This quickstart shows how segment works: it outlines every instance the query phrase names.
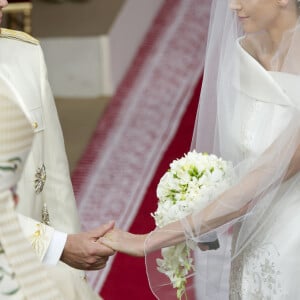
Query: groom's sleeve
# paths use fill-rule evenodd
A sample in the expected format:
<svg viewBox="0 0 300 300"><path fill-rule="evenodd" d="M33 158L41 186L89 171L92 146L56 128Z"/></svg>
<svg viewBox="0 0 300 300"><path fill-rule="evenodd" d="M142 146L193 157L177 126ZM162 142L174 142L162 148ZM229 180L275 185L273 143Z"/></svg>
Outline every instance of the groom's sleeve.
<svg viewBox="0 0 300 300"><path fill-rule="evenodd" d="M64 248L66 241L67 237L67 233L60 232L55 230L51 227L19 214L18 213L19 222L22 230L25 236L30 243L34 251L40 260L44 263L49 265L53 265L57 264L60 258Z"/></svg>

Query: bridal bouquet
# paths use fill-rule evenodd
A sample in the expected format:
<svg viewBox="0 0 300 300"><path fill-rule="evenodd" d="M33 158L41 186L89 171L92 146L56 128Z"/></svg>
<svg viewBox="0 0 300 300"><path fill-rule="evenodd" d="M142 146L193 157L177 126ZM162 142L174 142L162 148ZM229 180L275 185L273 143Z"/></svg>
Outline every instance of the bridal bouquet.
<svg viewBox="0 0 300 300"><path fill-rule="evenodd" d="M178 220L193 212L198 212L206 206L218 195L226 189L232 184L233 176L233 168L232 164L214 155L210 155L203 153L197 153L195 150L188 153L180 159L175 160L170 164L170 168L161 179L157 187L158 205L156 212L152 214L158 227L162 227L167 224ZM162 259L157 259L158 270L168 276L172 283L173 287L177 289L177 298L180 299L185 292L185 288L187 280L186 278L189 272L194 269L189 246L185 243L180 244L162 249Z"/></svg>

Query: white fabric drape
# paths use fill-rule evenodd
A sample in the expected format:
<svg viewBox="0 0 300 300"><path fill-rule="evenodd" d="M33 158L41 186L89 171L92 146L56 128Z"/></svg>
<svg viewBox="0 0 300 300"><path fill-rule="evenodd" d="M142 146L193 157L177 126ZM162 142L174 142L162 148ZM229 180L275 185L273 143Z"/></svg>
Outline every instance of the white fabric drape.
<svg viewBox="0 0 300 300"><path fill-rule="evenodd" d="M281 8L279 15L281 27L276 22L271 25L281 34L278 45L274 45L265 22L259 23L259 18L240 22L233 11L229 10L229 2L247 3L243 1L214 0L212 4L210 26L205 65L205 71L192 147L200 152L213 153L233 163L235 167L235 181L230 188L215 199L202 212L196 212L182 221L182 229L186 235L187 243L191 240L198 243L213 241L218 237L221 246L218 250L202 252L198 249L195 250L198 266L189 279L188 294L195 298L195 287L201 289L197 294L198 299L283 299L291 299L300 293L300 289L294 278L300 275L300 261L295 249L299 247L300 237L298 217L300 206L299 196L300 177L298 173L300 166L299 158L300 146L300 94L299 90L300 78L300 28L296 1L290 1L288 8ZM167 279L162 279L162 275L154 275L149 271L150 282L154 291L160 299L168 299L170 288ZM148 255L147 262L148 270L155 270L155 259L159 253ZM266 10L267 3L257 2L257 9ZM250 32L245 31L252 24L256 28Z"/></svg>

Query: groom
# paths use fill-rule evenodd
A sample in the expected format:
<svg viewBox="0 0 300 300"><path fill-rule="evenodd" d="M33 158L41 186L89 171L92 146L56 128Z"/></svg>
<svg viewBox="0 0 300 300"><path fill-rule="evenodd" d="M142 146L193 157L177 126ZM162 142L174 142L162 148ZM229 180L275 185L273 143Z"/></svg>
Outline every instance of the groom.
<svg viewBox="0 0 300 300"><path fill-rule="evenodd" d="M27 162L21 181L18 185L18 194L21 200L18 207L19 212L29 217L20 216L22 227L32 246L45 264L56 265L58 276L64 278L69 277L73 279L85 281L85 276L83 272L73 269L96 270L105 267L108 257L114 254L112 250L95 242L95 241L114 226L111 222L91 231L78 233L80 229L64 146L63 138L51 90L49 86L45 64L42 51L38 41L26 34L1 28L0 39L0 71L11 84L12 88L18 96L18 100L31 122L35 137L33 147ZM83 295L82 299L100 299L90 289L90 294ZM0 0L0 11L7 5L7 1Z"/></svg>

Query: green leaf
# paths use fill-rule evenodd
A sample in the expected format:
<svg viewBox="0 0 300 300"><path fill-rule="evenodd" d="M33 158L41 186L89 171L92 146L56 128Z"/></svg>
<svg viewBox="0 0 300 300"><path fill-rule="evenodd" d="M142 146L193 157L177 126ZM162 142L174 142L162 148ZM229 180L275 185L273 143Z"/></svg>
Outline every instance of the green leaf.
<svg viewBox="0 0 300 300"><path fill-rule="evenodd" d="M1 294L9 296L16 294L20 289L20 287L18 287L8 292L4 292Z"/></svg>
<svg viewBox="0 0 300 300"><path fill-rule="evenodd" d="M7 164L6 165L2 165L2 167L0 164L0 170L5 171L10 171L15 172L17 170L18 166L18 164L22 162L22 159L19 157L14 157L6 161Z"/></svg>

